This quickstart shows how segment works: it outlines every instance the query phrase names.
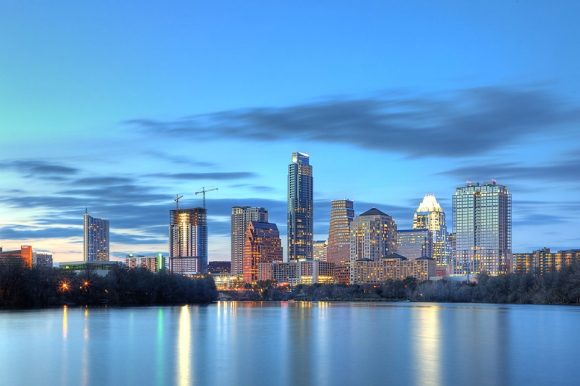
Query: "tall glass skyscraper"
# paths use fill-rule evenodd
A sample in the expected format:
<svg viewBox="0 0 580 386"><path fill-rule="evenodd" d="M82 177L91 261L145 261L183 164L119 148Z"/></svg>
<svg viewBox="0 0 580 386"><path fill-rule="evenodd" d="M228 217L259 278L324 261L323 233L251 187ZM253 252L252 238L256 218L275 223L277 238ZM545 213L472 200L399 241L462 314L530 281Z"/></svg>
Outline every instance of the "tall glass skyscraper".
<svg viewBox="0 0 580 386"><path fill-rule="evenodd" d="M469 183L464 187L457 188L456 193L453 197L453 230L455 234L455 248L453 252L453 266L455 274L477 274L483 272L493 275L505 274L510 271L512 240L512 198L506 186L500 185L493 181L482 184L476 183Z"/></svg>
<svg viewBox="0 0 580 386"><path fill-rule="evenodd" d="M248 225L251 221L263 223L268 223L268 211L261 207L237 206L232 207L231 218L231 275L242 275L243 271L243 254L245 235Z"/></svg>
<svg viewBox="0 0 580 386"><path fill-rule="evenodd" d="M436 261L438 265L448 265L451 252L449 247L445 213L433 194L426 194L419 206L416 210L413 221L413 229L427 229L431 231L432 235L432 243L433 257Z"/></svg>
<svg viewBox="0 0 580 386"><path fill-rule="evenodd" d="M203 273L207 273L208 255L208 243L207 220L206 208L198 208L170 210L169 245L170 271L174 273L178 273L188 275Z"/></svg>
<svg viewBox="0 0 580 386"><path fill-rule="evenodd" d="M86 210L84 216L83 261L109 261L109 255L110 251L109 246L109 222L110 221L90 216Z"/></svg>
<svg viewBox="0 0 580 386"><path fill-rule="evenodd" d="M304 153L294 152L292 155L292 162L288 168L288 247L287 251L288 261L293 261L306 258L313 259L313 179L312 166L309 165L309 155Z"/></svg>

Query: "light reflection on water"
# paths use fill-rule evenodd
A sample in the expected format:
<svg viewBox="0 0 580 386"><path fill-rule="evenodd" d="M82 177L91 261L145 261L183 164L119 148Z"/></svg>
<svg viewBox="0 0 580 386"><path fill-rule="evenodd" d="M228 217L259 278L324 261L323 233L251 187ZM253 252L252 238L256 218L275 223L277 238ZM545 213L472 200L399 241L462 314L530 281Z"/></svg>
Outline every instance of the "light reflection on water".
<svg viewBox="0 0 580 386"><path fill-rule="evenodd" d="M0 378L2 385L52 384L65 385L235 385L377 385L381 384L430 385L532 385L576 384L576 361L580 354L580 308L570 307L384 303L371 304L314 302L265 302L247 303L222 302L208 306L124 308L66 308L49 310L0 312ZM38 371L29 371L32 362Z"/></svg>

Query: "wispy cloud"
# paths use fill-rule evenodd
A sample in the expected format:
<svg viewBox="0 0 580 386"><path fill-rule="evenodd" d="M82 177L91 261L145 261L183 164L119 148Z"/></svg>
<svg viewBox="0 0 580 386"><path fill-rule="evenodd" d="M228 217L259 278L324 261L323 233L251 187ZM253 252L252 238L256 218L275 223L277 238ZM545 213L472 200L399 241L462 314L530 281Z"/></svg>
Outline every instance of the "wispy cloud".
<svg viewBox="0 0 580 386"><path fill-rule="evenodd" d="M26 160L24 161L21 160L17 161L0 161L0 168L12 170L17 172L25 177L52 179L57 179L74 175L78 173L79 169L72 167L57 164L38 160Z"/></svg>
<svg viewBox="0 0 580 386"><path fill-rule="evenodd" d="M183 181L190 180L228 180L247 179L256 177L256 173L246 172L204 172L200 173L159 173L147 175L150 177L178 180Z"/></svg>
<svg viewBox="0 0 580 386"><path fill-rule="evenodd" d="M185 117L174 121L162 121L151 119L134 119L123 122L144 133L178 137L196 141L229 138L257 141L283 141L289 138L307 141L347 144L366 149L400 153L413 157L460 157L482 155L540 132L544 132L562 123L580 120L580 109L576 106L568 106L559 98L545 89L534 87L505 87L495 86L465 89L438 95L387 94L357 99L331 99L319 102L279 108L252 108Z"/></svg>

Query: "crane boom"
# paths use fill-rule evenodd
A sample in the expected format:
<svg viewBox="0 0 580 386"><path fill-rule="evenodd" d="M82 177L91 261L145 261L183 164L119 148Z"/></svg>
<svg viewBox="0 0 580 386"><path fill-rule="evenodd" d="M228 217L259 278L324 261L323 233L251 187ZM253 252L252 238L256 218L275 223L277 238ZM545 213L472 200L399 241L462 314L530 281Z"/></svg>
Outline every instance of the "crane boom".
<svg viewBox="0 0 580 386"><path fill-rule="evenodd" d="M217 187L209 189L206 190L205 187L202 187L202 190L198 192L195 192L195 195L202 194L203 200L203 206L204 210L206 208L205 201L205 196L206 192L215 191L219 189Z"/></svg>

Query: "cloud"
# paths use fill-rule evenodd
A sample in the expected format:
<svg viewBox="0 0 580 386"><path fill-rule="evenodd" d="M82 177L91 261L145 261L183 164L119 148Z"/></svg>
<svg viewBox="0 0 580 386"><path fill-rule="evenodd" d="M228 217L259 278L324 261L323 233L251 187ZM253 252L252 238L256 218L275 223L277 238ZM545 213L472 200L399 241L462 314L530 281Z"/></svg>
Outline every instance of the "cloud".
<svg viewBox="0 0 580 386"><path fill-rule="evenodd" d="M55 227L40 229L42 228L24 228L18 225L11 225L0 228L0 239L11 240L26 240L30 239L53 238L83 237L82 229L78 228L67 228Z"/></svg>
<svg viewBox="0 0 580 386"><path fill-rule="evenodd" d="M161 173L146 175L149 177L161 178L165 179L184 180L231 180L253 178L257 176L255 173L247 172L207 172L203 173Z"/></svg>
<svg viewBox="0 0 580 386"><path fill-rule="evenodd" d="M88 186L103 186L127 184L133 182L132 178L120 177L89 177L85 178L81 178L71 182L73 185Z"/></svg>
<svg viewBox="0 0 580 386"><path fill-rule="evenodd" d="M482 155L554 127L560 123L580 121L580 109L576 106L568 107L557 97L545 89L528 87L502 87L496 86L465 89L437 95L388 94L356 99L333 99L294 106L275 108L252 108L185 117L174 121L162 121L151 119L135 119L122 122L141 132L188 139L194 141L233 138L256 141L283 141L289 139L351 145L366 149L400 153L415 157L460 157Z"/></svg>
<svg viewBox="0 0 580 386"><path fill-rule="evenodd" d="M24 177L30 177L47 179L58 180L64 180L64 177L72 176L78 173L80 169L37 160L29 160L27 161L0 161L0 168L10 169L23 174Z"/></svg>
<svg viewBox="0 0 580 386"><path fill-rule="evenodd" d="M461 180L470 179L474 181L481 180L485 180L489 181L492 178L503 181L533 180L547 182L557 182L561 183L566 181L575 182L580 181L580 157L576 157L549 164L537 165L524 165L516 163L474 164L469 166L465 166L438 173L440 174L454 177Z"/></svg>

